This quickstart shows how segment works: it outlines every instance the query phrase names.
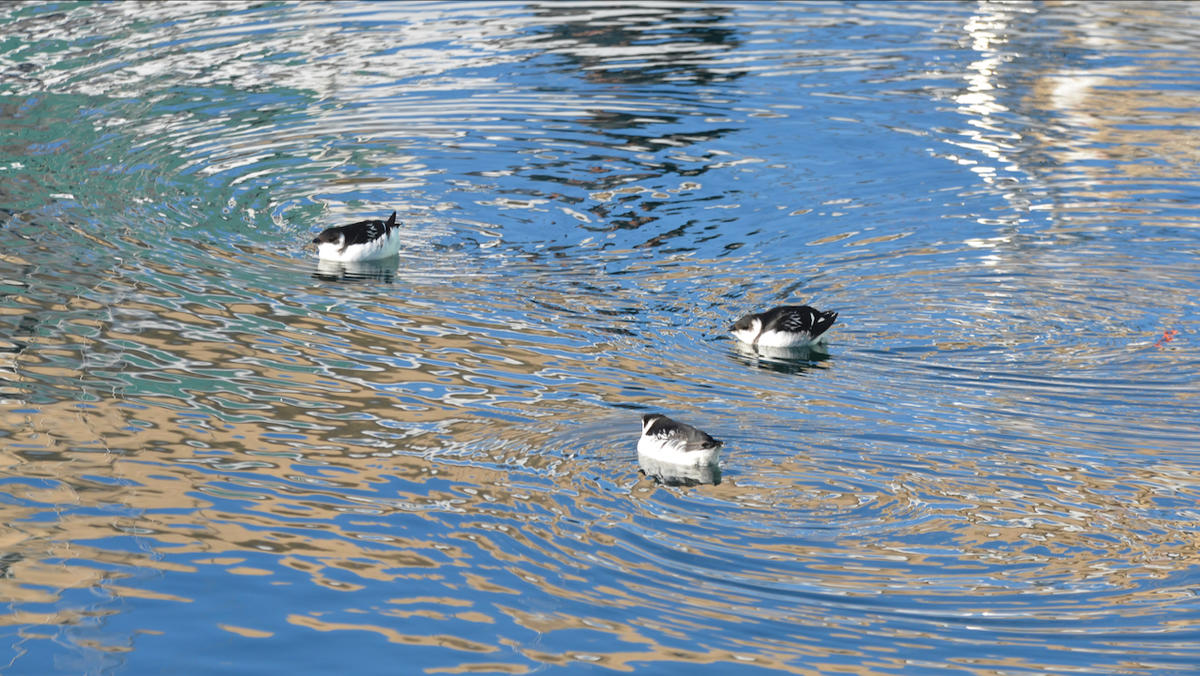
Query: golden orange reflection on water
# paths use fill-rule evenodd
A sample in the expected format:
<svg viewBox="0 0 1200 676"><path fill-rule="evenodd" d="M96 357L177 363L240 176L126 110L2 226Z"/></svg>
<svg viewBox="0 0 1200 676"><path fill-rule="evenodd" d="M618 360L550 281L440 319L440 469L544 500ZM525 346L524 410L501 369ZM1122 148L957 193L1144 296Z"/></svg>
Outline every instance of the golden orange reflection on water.
<svg viewBox="0 0 1200 676"><path fill-rule="evenodd" d="M1009 51L1034 6L981 3L961 27L964 48L976 52L949 100L965 126L936 140L956 147L944 156L1005 196L1010 211L970 216L997 228L984 236L915 241L912 230L880 232L836 195L819 205L776 205L793 217L842 218L805 243L826 258L787 266L698 255L677 245L693 222L626 248L592 246L614 230L652 224L712 178L701 175L657 189L642 176L609 186L570 179L593 203L561 212L588 226L586 254L551 252L407 254L389 282L342 284L303 269L285 290L255 279L131 257L54 302L14 283L0 312L18 328L3 339L0 465L7 479L0 509L0 622L33 641L122 611L122 602L146 601L183 609L204 599L158 583L191 576L205 584L323 600L327 606L300 610L294 602L210 621L238 638L271 639L283 623L313 633L366 633L392 644L446 649L462 660L429 673L512 672L585 663L621 671L677 665L752 665L790 673L893 673L946 637L947 626L992 627L989 641L1019 647L1034 640L991 620L1060 622L1037 639L1045 646L1090 617L1175 612L1193 596L1200 471L1169 453L1189 441L1190 428L1164 429L1152 413L1107 410L1142 392L1141 370L1099 379L1091 367L1120 360L1137 369L1140 336L1169 329L1106 316L1140 301L1123 284L1132 277L1164 289L1195 281L1188 270L1141 271L1123 251L1099 250L1087 262L1112 272L1112 283L1077 273L1079 235L1106 230L1108 212L1146 215L1142 224L1190 227L1160 183L1192 180L1198 154L1190 91L1156 75L1171 66L1165 54L1116 69L1058 65L1016 72ZM880 299L907 298L901 320L881 328L844 311L832 359L785 368L713 338L742 307L812 293L868 308ZM662 486L638 474L633 450L641 411L665 408L719 431L729 445L723 482L690 488ZM958 665L982 672L1055 668L1016 657L959 658ZM209 173L235 169L261 142L252 136L230 142ZM1162 407L1186 410L1198 393L1189 383L1163 382ZM554 196L493 196L484 206L536 212ZM758 157L721 158L699 146L679 159L713 158L711 169L758 166ZM1082 20L1065 46L1102 42L1107 24ZM1155 301L1170 319L1185 317L1192 301L1182 291ZM1072 330L1089 321L1102 326L1112 345L1083 344ZM722 139L658 135L633 151ZM126 652L129 637L77 639L96 651ZM33 246L2 259L16 268L47 252ZM258 252L266 268L292 270L288 256ZM560 51L584 62L599 54L584 43ZM1035 247L1019 228L1044 213ZM308 140L298 131L280 138L288 147ZM625 45L614 50L645 59L647 51ZM77 228L99 250L112 243ZM1121 10L1145 19L1149 4ZM1190 628L1186 615L1161 627ZM597 67L597 83L620 78Z"/></svg>

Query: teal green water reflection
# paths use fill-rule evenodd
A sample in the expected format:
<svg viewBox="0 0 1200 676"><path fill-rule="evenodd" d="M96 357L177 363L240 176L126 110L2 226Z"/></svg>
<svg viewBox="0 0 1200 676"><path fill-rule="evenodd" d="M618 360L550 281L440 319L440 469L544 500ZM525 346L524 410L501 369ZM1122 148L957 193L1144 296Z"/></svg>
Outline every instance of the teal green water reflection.
<svg viewBox="0 0 1200 676"><path fill-rule="evenodd" d="M485 3L39 3L0 7L0 267L0 562L6 674L639 671L654 673L1189 673L1200 658L1196 519L1200 492L1197 217L1195 14L1188 3L916 4L626 3ZM699 426L726 442L719 485L669 486L639 475L635 449L641 414L654 409ZM724 329L745 311L796 301L840 312L826 355L790 360L737 348ZM308 242L322 228L398 210L407 240L397 260L359 268L319 265Z"/></svg>

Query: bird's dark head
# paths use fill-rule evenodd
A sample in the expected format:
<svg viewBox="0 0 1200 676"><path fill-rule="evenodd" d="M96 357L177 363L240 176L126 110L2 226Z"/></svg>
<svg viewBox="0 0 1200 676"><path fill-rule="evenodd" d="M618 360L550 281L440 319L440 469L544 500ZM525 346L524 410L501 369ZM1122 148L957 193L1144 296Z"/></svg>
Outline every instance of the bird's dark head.
<svg viewBox="0 0 1200 676"><path fill-rule="evenodd" d="M736 332L749 330L753 327L753 323L757 316L753 314L746 314L740 318L730 326L730 331Z"/></svg>
<svg viewBox="0 0 1200 676"><path fill-rule="evenodd" d="M649 413L642 416L642 428L644 434L656 421L665 417L663 414L657 413Z"/></svg>
<svg viewBox="0 0 1200 676"><path fill-rule="evenodd" d="M312 243L320 245L323 244L339 244L343 236L343 234L339 228L327 228L312 240Z"/></svg>
<svg viewBox="0 0 1200 676"><path fill-rule="evenodd" d="M752 343L761 331L763 323L761 317L756 314L746 314L729 327L730 332L737 338L745 342Z"/></svg>

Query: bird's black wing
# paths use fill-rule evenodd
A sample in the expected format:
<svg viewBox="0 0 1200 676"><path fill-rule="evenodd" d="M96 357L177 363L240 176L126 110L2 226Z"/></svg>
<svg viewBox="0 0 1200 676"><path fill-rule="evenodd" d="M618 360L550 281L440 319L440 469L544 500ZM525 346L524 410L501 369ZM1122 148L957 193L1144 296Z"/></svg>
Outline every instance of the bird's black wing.
<svg viewBox="0 0 1200 676"><path fill-rule="evenodd" d="M703 448L711 448L722 445L721 441L715 439L705 432L686 424L675 421L663 415L656 420L647 431L648 435L660 438L679 437L691 444L697 445Z"/></svg>
<svg viewBox="0 0 1200 676"><path fill-rule="evenodd" d="M814 338L823 333L832 326L838 315L833 311L822 312L804 304L803 306L783 306L770 311L774 316L768 318L764 323L764 331L783 331L797 333L806 333Z"/></svg>
<svg viewBox="0 0 1200 676"><path fill-rule="evenodd" d="M688 427L665 416L659 415L646 431L646 434L654 437L665 438L678 434L683 428Z"/></svg>
<svg viewBox="0 0 1200 676"><path fill-rule="evenodd" d="M763 331L779 331L796 333L807 332L812 328L818 312L809 306L784 306L775 309L770 312L773 316L768 317L764 322Z"/></svg>
<svg viewBox="0 0 1200 676"><path fill-rule="evenodd" d="M388 229L383 221L377 220L367 220L347 225L342 227L342 231L345 236L345 245L365 244L373 241L384 235Z"/></svg>

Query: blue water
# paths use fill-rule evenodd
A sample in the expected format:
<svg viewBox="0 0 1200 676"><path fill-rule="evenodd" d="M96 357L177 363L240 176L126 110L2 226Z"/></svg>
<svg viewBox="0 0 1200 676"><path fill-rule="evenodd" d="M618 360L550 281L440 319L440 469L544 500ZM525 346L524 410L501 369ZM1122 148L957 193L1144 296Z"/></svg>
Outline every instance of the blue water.
<svg viewBox="0 0 1200 676"><path fill-rule="evenodd" d="M686 673L1191 673L1200 659L1198 296L1200 21L1193 3L478 3L35 3L0 6L0 591L3 674L612 672ZM659 410L724 439L719 482L676 486L639 472L640 415ZM737 347L725 330L739 315L788 302L840 312L824 352L778 356ZM318 265L310 239L324 228L398 211L406 243L397 259L367 266Z"/></svg>

